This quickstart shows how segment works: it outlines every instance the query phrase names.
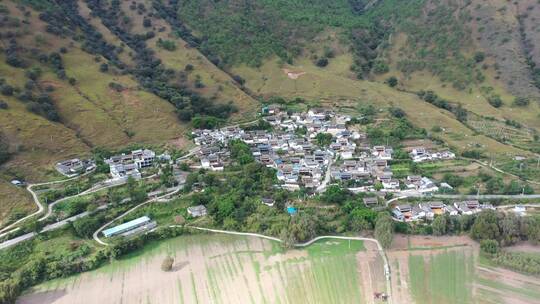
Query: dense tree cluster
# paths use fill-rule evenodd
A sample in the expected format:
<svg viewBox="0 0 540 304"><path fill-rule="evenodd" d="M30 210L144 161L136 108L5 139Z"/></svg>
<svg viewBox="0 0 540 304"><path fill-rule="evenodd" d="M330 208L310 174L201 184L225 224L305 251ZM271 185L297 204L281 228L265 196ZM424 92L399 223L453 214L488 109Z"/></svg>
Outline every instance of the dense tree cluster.
<svg viewBox="0 0 540 304"><path fill-rule="evenodd" d="M480 242L481 252L489 258L496 264L507 268L526 273L536 275L540 274L540 258L536 255L527 253L511 252L505 251L500 247L512 245L521 240L527 240L534 245L540 244L540 216L536 215L525 217L519 217L512 213L498 213L489 209L479 214L471 228L471 236Z"/></svg>
<svg viewBox="0 0 540 304"><path fill-rule="evenodd" d="M525 107L529 105L530 103L530 99L526 97L516 97L513 102L513 105L520 107Z"/></svg>
<svg viewBox="0 0 540 304"><path fill-rule="evenodd" d="M20 56L19 47L15 39L10 39L8 42L8 46L4 49L5 59L6 63L10 65L11 66L18 68L24 68L27 66L27 62Z"/></svg>
<svg viewBox="0 0 540 304"><path fill-rule="evenodd" d="M58 36L63 36L67 35L83 42L82 49L91 54L97 54L101 55L120 68L124 68L124 66L118 58L118 54L122 52L122 49L106 42L103 38L102 34L91 25L79 14L77 1L73 0L68 0L64 1L48 1L53 9L47 9L40 13L39 18L47 23L47 31ZM78 34L78 30L82 31L82 35Z"/></svg>
<svg viewBox="0 0 540 304"><path fill-rule="evenodd" d="M204 184L205 191L192 196L193 205L205 204L215 223L221 227L233 230L244 230L250 227L255 228L257 232L265 232L272 235L279 235L286 222L281 221L271 224L277 214L285 215L283 209L279 210L273 209L259 211L269 213L267 218L258 222L256 228L253 222L255 216L262 216L255 212L261 204L259 200L261 195L267 195L275 198L277 204L283 207L287 196L286 191L276 191L273 186L275 182L275 171L261 164L251 161L236 167L237 171L233 174L228 175L227 180L221 180L214 173L202 172L191 173L187 178L185 188L187 192L196 184ZM233 143L232 154L242 162L243 156L248 156L241 145Z"/></svg>
<svg viewBox="0 0 540 304"><path fill-rule="evenodd" d="M393 225L393 221L390 215L386 213L381 213L378 217L375 226L374 234L376 239L377 239L383 248L388 248L391 246L393 239L393 232L394 230Z"/></svg>
<svg viewBox="0 0 540 304"><path fill-rule="evenodd" d="M3 134L0 131L0 165L8 160L10 156L9 147L8 143Z"/></svg>
<svg viewBox="0 0 540 304"><path fill-rule="evenodd" d="M97 216L89 216L78 219L72 223L73 228L77 236L84 238L91 238L94 232L105 223L105 218L101 215Z"/></svg>
<svg viewBox="0 0 540 304"><path fill-rule="evenodd" d="M496 95L488 97L488 103L492 106L496 108L500 108L503 104L503 102L500 96L499 95Z"/></svg>
<svg viewBox="0 0 540 304"><path fill-rule="evenodd" d="M315 138L317 143L320 147L327 147L332 143L333 135L329 133L318 133Z"/></svg>
<svg viewBox="0 0 540 304"><path fill-rule="evenodd" d="M351 69L356 73L358 78L363 78L372 71L372 70L377 64L378 53L377 49L387 38L391 31L391 27L378 20L373 20L373 23L367 28L363 28L363 27L352 29L350 35L350 39L353 46L352 49L354 56L354 63ZM388 68L383 62L379 62L377 69L378 74L386 72Z"/></svg>
<svg viewBox="0 0 540 304"><path fill-rule="evenodd" d="M45 89L40 86L37 81L41 74L41 70L38 68L32 68L27 70L25 74L28 79L24 89L15 88L6 83L5 79L0 78L0 93L6 96L15 96L18 100L26 104L27 110L31 112L44 117L52 121L59 121L60 119L59 115L54 105L54 102L52 98Z"/></svg>
<svg viewBox="0 0 540 304"><path fill-rule="evenodd" d="M427 135L427 131L413 126L411 122L405 117L403 117L394 119L383 127L379 126L368 126L367 131L368 137L373 145L389 145L397 148L401 140L423 138ZM398 110L395 114L399 116L401 115ZM369 116L363 118L369 121Z"/></svg>
<svg viewBox="0 0 540 304"><path fill-rule="evenodd" d="M468 114L466 110L459 104L456 105L447 100L440 97L434 92L430 90L426 91L421 90L417 93L420 98L425 101L435 106L449 111L453 113L460 122L466 122Z"/></svg>
<svg viewBox="0 0 540 304"><path fill-rule="evenodd" d="M240 140L233 140L229 142L229 148L231 152L231 158L239 163L243 165L254 162L255 161L252 155L251 149L250 148L247 144Z"/></svg>
<svg viewBox="0 0 540 304"><path fill-rule="evenodd" d="M527 240L534 244L538 244L540 241L540 219L538 216L518 217L512 213L498 213L492 210L488 210L480 213L473 223L471 230L471 236L477 240L497 240L502 246L508 246L513 244L520 240Z"/></svg>
<svg viewBox="0 0 540 304"><path fill-rule="evenodd" d="M176 49L176 45L174 41L170 40L163 40L160 37L156 43L157 46L164 49L169 51L173 51Z"/></svg>
<svg viewBox="0 0 540 304"><path fill-rule="evenodd" d="M176 34L187 42L190 46L194 47L198 47L201 43L200 39L194 36L189 28L184 25L179 18L178 13L180 2L179 0L168 0L168 6L163 3L165 1L152 1L152 6L156 12L157 15L168 22L173 28ZM203 53L206 55L210 55L209 53Z"/></svg>
<svg viewBox="0 0 540 304"><path fill-rule="evenodd" d="M198 1L181 1L175 0L166 5L161 1L154 1L153 5L161 17L166 16L173 27L178 27L182 37L196 47L215 64L221 67L238 63L245 63L255 66L262 64L263 60L273 55L280 57L283 62L292 63L295 57L301 54L304 42L313 38L327 27L341 27L347 35L352 46L355 61L351 68L361 79L373 70L378 73L388 72L388 65L382 60L377 60L379 49L393 29L387 10L366 17L364 9L367 1L361 0L353 0L332 3L322 0L310 1L304 5L287 1L254 1L232 4L228 2ZM320 67L325 67L333 56L326 52L323 56L314 59L314 64ZM195 38L186 28L184 22L201 33L200 39Z"/></svg>

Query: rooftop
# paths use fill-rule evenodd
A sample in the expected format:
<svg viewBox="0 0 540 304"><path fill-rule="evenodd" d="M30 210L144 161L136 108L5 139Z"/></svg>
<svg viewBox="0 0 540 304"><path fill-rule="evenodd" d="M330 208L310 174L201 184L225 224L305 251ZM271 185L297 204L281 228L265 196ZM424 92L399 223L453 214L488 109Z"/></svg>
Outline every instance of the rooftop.
<svg viewBox="0 0 540 304"><path fill-rule="evenodd" d="M149 217L148 216L145 216L138 218L122 224L103 231L103 234L107 237L111 235L113 235L121 231L123 231L127 229L134 228L140 225L151 221Z"/></svg>

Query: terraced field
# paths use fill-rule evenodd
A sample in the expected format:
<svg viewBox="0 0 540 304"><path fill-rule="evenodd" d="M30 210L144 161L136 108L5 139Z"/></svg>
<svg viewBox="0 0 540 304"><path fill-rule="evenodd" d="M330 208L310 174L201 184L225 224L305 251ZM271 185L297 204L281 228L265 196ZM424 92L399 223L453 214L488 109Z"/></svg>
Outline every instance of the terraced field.
<svg viewBox="0 0 540 304"><path fill-rule="evenodd" d="M79 299L86 299L86 303L289 303L372 303L372 292L384 287L382 264L376 257L376 250L360 241L330 241L318 242L304 250L282 251L278 244L263 239L213 235L194 235L180 237L157 244L147 246L145 250L92 272L60 280L52 281L36 287L20 299L18 303L73 303ZM176 257L172 272L164 272L159 268L165 255ZM371 278L373 282L368 282L365 278Z"/></svg>

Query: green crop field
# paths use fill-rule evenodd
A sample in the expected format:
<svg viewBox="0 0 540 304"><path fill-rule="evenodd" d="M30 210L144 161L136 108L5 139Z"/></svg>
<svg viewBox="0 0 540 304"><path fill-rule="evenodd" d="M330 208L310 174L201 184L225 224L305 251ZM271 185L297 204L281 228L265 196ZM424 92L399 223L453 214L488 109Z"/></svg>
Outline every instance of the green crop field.
<svg viewBox="0 0 540 304"><path fill-rule="evenodd" d="M525 275L495 267L484 258L473 253L469 247L432 249L428 251L422 250L409 251L408 262L408 284L413 301L418 304L431 303L443 304L458 303L514 303L519 300L519 303L537 303L537 299L540 298L540 282L537 277ZM394 266L398 272L399 267Z"/></svg>
<svg viewBox="0 0 540 304"><path fill-rule="evenodd" d="M153 243L140 250L95 271L63 279L47 282L34 288L21 298L21 303L36 303L62 293L58 303L67 303L81 297L87 298L89 303L104 302L116 302L121 296L125 302L170 303L247 303L363 303L365 299L361 289L361 280L357 263L357 256L365 251L363 241L326 240L315 243L306 249L284 251L278 243L256 238L251 238L203 234L201 235L184 236L158 243ZM167 255L174 257L175 261L172 272L163 272L160 268L161 260Z"/></svg>
<svg viewBox="0 0 540 304"><path fill-rule="evenodd" d="M470 303L472 298L471 286L473 275L473 259L464 252L460 251L446 250L443 253L427 257L412 254L409 257L410 281L413 297L416 303Z"/></svg>

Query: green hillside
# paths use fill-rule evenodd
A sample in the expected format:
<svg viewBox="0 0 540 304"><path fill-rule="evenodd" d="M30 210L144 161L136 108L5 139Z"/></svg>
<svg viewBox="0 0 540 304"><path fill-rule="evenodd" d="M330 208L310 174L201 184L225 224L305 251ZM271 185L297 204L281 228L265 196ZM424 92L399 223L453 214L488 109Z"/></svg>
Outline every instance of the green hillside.
<svg viewBox="0 0 540 304"><path fill-rule="evenodd" d="M366 95L369 101L383 105L391 103L410 109L410 115L426 124L424 118L418 117L423 110L432 111L418 98L410 105L403 100L415 99L414 95L422 91L434 91L437 100L428 102L454 115L461 127L491 138L504 144L535 152L539 152L538 133L540 127L539 88L536 79L538 57L533 48L538 29L529 22L539 14L532 0L529 6L505 1L395 1L249 1L195 1L181 0L173 2L183 25L187 26L196 38L194 45L221 67L245 80L245 85L256 95L267 97L274 95L332 101L347 99L361 100ZM496 132L485 128L491 121L502 127ZM392 89L384 84L394 76L398 84ZM525 134L523 142L507 134L516 132ZM458 117L454 114L460 107L470 114ZM499 149L487 148L490 153L506 153Z"/></svg>

